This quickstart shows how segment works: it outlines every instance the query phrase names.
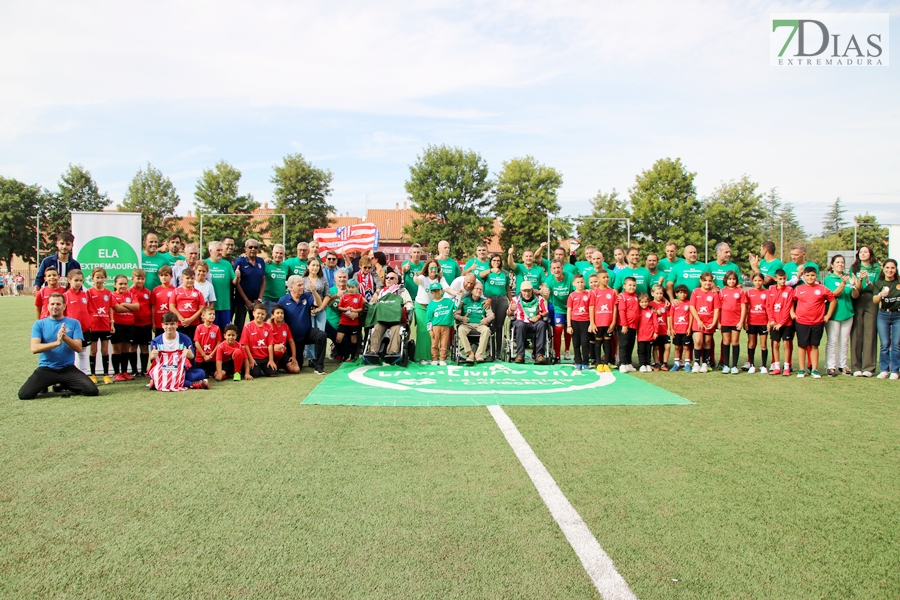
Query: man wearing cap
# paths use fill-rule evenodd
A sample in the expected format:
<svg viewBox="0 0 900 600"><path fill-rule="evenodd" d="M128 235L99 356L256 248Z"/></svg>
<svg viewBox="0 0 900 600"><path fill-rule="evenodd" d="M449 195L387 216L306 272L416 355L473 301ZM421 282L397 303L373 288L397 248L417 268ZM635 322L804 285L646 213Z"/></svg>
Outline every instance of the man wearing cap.
<svg viewBox="0 0 900 600"><path fill-rule="evenodd" d="M532 283L526 280L522 282L519 295L514 298L510 306L507 314L514 319L512 323L513 332L516 343L516 356L513 362L524 363L525 345L527 336L534 335L534 348L535 364L547 364L544 356L548 325L546 319L549 313L545 300L539 296L535 295Z"/></svg>

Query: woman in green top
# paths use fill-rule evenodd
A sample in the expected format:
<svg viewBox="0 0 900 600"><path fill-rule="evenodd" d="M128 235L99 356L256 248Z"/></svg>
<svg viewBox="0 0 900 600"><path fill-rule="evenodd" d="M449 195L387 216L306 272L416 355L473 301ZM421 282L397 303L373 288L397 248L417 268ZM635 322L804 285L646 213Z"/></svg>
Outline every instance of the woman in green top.
<svg viewBox="0 0 900 600"><path fill-rule="evenodd" d="M501 353L503 332L509 306L512 297L510 287L510 274L502 268L503 262L501 254L493 253L489 260L490 269L481 271L478 275L483 282L484 294L491 302L491 306L495 317L490 325L492 332L493 356L498 357Z"/></svg>
<svg viewBox="0 0 900 600"><path fill-rule="evenodd" d="M841 255L834 255L831 260L830 269L823 282L825 286L834 293L837 301L836 309L832 317L826 324L827 339L826 348L826 366L828 375L834 377L842 372L848 376L851 372L847 364L850 335L854 319L853 299L858 298L859 290L851 284L851 277L845 273L845 258Z"/></svg>
<svg viewBox="0 0 900 600"><path fill-rule="evenodd" d="M880 371L878 378L896 380L900 379L900 277L898 277L896 260L888 258L882 265L882 277L876 281L873 287L873 303L879 307L877 324L881 347L879 363Z"/></svg>
<svg viewBox="0 0 900 600"><path fill-rule="evenodd" d="M853 284L859 292L854 302L854 322L851 330L850 349L850 368L854 376L858 377L862 376L871 377L875 371L877 354L877 307L873 300L873 290L872 285L880 276L881 268L870 246L861 246L857 252L855 261L850 268L853 279Z"/></svg>

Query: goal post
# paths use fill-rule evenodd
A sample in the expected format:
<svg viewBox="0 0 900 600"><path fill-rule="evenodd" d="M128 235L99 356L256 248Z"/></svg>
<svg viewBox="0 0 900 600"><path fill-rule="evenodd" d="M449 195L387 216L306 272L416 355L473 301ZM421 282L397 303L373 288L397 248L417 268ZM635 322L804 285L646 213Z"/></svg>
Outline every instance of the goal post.
<svg viewBox="0 0 900 600"><path fill-rule="evenodd" d="M204 219L220 218L227 217L252 217L269 219L273 217L282 217L282 245L286 247L286 214L282 213L276 213L264 215L253 213L227 213L205 214L201 213L199 216L199 240L201 255L202 256L204 251L203 240L203 229Z"/></svg>

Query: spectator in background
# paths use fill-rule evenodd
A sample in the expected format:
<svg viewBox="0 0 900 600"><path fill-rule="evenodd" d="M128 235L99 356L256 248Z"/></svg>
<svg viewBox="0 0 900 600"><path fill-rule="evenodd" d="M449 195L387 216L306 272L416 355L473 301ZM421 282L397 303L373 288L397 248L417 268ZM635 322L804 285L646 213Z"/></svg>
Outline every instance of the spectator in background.
<svg viewBox="0 0 900 600"><path fill-rule="evenodd" d="M310 252L308 242L299 242L296 248L297 256L287 259L284 263L290 270L289 275L296 275L302 277L306 270Z"/></svg>
<svg viewBox="0 0 900 600"><path fill-rule="evenodd" d="M878 344L877 335L878 308L872 296L879 291L872 286L881 277L881 267L871 247L862 245L857 251L856 258L850 269L858 295L853 302L854 316L850 339L850 369L854 377L871 377L875 373Z"/></svg>
<svg viewBox="0 0 900 600"><path fill-rule="evenodd" d="M329 287L333 287L335 284L335 277L338 267L338 257L336 253L332 251L328 251L325 256L324 263L322 270L323 275L328 283Z"/></svg>
<svg viewBox="0 0 900 600"><path fill-rule="evenodd" d="M80 263L73 258L72 251L74 240L74 236L68 232L64 232L59 235L56 243L57 253L43 259L38 269L34 284L34 294L37 295L39 290L44 284L44 271L49 266L53 266L63 281L67 276L68 272L74 269L81 269Z"/></svg>
<svg viewBox="0 0 900 600"><path fill-rule="evenodd" d="M222 241L223 247L223 258L232 263L234 259L235 239L231 235L224 236Z"/></svg>

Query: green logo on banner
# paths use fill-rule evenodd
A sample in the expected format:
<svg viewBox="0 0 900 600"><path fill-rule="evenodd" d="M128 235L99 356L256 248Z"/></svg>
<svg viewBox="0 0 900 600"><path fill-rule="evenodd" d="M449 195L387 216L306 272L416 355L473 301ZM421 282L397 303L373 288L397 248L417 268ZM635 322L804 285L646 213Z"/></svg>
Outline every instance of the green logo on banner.
<svg viewBox="0 0 900 600"><path fill-rule="evenodd" d="M360 367L349 373L349 379L363 385L398 391L413 391L427 394L478 395L558 394L596 388L615 383L615 377L610 373L598 374L592 371L574 371L571 366L519 367L513 364L494 363L473 366L419 367L407 370L386 369L373 366Z"/></svg>
<svg viewBox="0 0 900 600"><path fill-rule="evenodd" d="M123 274L130 279L132 270L140 267L138 258L133 248L125 240L112 236L101 236L91 240L82 247L78 253L77 260L81 264L85 279L85 287L92 287L91 272L95 267L103 267L106 271L108 277L106 287L112 290L114 280L117 275Z"/></svg>

